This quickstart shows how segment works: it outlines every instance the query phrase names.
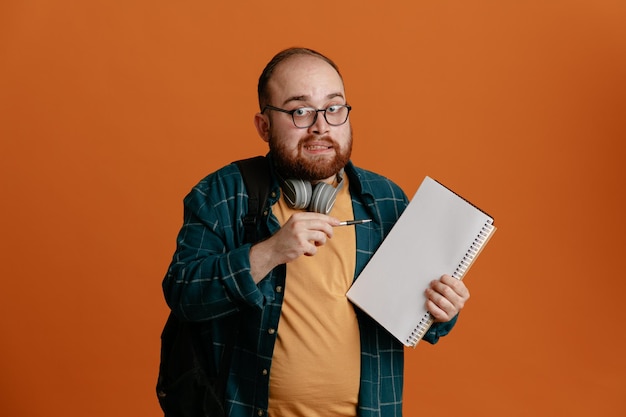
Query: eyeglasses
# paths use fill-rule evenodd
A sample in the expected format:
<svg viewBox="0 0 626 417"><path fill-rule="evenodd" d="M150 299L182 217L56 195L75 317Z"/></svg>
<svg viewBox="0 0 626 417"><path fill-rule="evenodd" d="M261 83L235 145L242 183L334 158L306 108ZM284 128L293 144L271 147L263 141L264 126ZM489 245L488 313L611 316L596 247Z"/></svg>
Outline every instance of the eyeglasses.
<svg viewBox="0 0 626 417"><path fill-rule="evenodd" d="M268 105L263 108L262 113L267 109L282 112L291 115L294 125L298 128L308 128L315 124L319 112L322 112L327 123L332 126L339 126L343 124L347 121L351 109L350 105L344 104L346 105L333 105L323 109L318 109L307 107L299 108L292 110L287 110Z"/></svg>

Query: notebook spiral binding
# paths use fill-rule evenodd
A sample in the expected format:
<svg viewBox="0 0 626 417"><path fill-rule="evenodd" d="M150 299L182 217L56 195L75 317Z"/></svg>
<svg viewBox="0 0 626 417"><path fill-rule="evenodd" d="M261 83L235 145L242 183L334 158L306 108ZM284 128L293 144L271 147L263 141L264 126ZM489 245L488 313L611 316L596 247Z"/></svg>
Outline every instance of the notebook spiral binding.
<svg viewBox="0 0 626 417"><path fill-rule="evenodd" d="M482 248L489 238L494 229L493 222L491 219L490 222L484 225L457 267L451 277L461 280ZM434 317L429 313L421 318L419 322L409 336L406 342L409 345L414 347L422 338L434 322Z"/></svg>
<svg viewBox="0 0 626 417"><path fill-rule="evenodd" d="M424 335L432 325L434 321L434 317L429 313L421 318L419 322L409 336L406 342L407 345L414 347Z"/></svg>
<svg viewBox="0 0 626 417"><path fill-rule="evenodd" d="M461 280L466 272L469 268L476 257L479 253L483 246L485 244L494 228L490 221L483 226L478 235L474 240L470 247L453 274L451 275L455 278Z"/></svg>

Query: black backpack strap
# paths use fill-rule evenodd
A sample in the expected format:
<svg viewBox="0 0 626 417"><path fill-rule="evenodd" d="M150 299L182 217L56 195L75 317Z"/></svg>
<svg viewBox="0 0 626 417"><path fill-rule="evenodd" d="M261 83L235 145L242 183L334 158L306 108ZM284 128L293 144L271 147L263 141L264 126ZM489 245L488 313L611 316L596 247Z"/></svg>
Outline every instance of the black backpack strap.
<svg viewBox="0 0 626 417"><path fill-rule="evenodd" d="M257 230L257 226L263 216L263 212L269 193L271 181L269 163L266 157L262 156L249 158L240 160L234 162L238 166L241 173L249 196L248 207L248 211L243 220L245 232L245 242L249 243L253 243L259 240Z"/></svg>

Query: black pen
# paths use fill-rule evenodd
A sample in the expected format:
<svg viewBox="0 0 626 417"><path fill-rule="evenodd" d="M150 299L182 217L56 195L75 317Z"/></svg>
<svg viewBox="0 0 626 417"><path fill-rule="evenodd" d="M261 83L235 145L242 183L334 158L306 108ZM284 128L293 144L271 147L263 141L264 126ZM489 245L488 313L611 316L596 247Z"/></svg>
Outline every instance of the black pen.
<svg viewBox="0 0 626 417"><path fill-rule="evenodd" d="M372 219L365 219L361 220L350 220L342 221L336 226L340 226L355 225L360 224L367 223L372 221Z"/></svg>

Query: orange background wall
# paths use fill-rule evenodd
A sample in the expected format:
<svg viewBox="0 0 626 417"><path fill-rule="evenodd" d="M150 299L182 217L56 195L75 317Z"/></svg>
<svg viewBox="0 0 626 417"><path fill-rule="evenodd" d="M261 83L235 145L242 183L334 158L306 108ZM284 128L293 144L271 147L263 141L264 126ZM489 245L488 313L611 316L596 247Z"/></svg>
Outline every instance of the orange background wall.
<svg viewBox="0 0 626 417"><path fill-rule="evenodd" d="M406 416L625 416L626 357L624 256L626 229L623 205L626 182L626 3L620 0L520 1L363 1L269 2L5 0L0 5L0 143L2 294L0 306L0 416L159 416L154 390L161 329L167 314L160 287L182 218L182 197L202 176L235 159L266 152L252 125L257 76L276 51L295 44L315 48L337 60L345 77L355 133L354 162L391 177L412 196L425 174L439 179L493 214L500 229L466 278L473 295L454 333L434 347L424 344L407 351Z"/></svg>

